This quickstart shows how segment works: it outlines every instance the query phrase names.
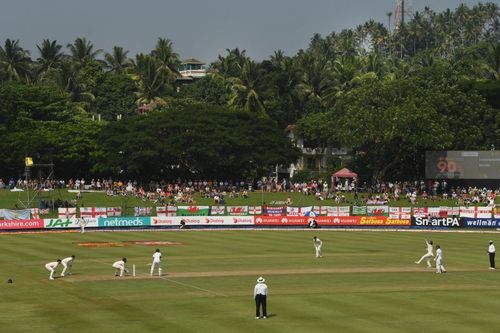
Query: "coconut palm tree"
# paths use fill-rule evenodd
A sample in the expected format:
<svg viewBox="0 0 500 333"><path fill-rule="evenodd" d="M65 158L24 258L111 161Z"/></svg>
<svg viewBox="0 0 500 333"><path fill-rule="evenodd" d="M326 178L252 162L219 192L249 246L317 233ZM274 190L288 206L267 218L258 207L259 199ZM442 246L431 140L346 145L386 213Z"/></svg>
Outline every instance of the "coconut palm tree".
<svg viewBox="0 0 500 333"><path fill-rule="evenodd" d="M133 72L132 77L136 83L138 90L136 94L136 102L138 105L147 104L153 102L164 102L163 98L162 98L166 90L166 83L167 81L164 75L164 72L158 71L159 66L158 61L156 58L150 55L141 54L136 55L135 61L132 61L132 70Z"/></svg>
<svg viewBox="0 0 500 333"><path fill-rule="evenodd" d="M179 55L173 51L172 42L168 39L162 38L158 38L155 48L150 54L156 59L157 69L160 75L161 75L171 83L174 83L176 79L179 75L179 70L180 64Z"/></svg>
<svg viewBox="0 0 500 333"><path fill-rule="evenodd" d="M123 48L118 46L114 46L112 52L113 53L106 53L104 57L105 58L106 66L111 72L116 73L125 73L126 68L130 66L130 61L127 57L128 51L124 50Z"/></svg>
<svg viewBox="0 0 500 333"><path fill-rule="evenodd" d="M0 46L0 67L8 80L27 81L29 80L29 65L31 61L29 56L29 52L25 50L19 46L19 40L6 39L3 47Z"/></svg>
<svg viewBox="0 0 500 333"><path fill-rule="evenodd" d="M242 68L240 77L236 77L229 79L231 90L231 94L228 103L231 106L250 112L265 114L265 108L258 91L259 87L259 79L262 75L259 65L254 62L255 61L246 60Z"/></svg>
<svg viewBox="0 0 500 333"><path fill-rule="evenodd" d="M48 73L59 68L65 55L61 51L62 46L58 44L56 40L51 41L48 39L43 39L41 46L37 44L37 48L40 54L40 56L37 60L38 67L37 72L38 75L41 80L45 79Z"/></svg>
<svg viewBox="0 0 500 333"><path fill-rule="evenodd" d="M94 45L89 41L85 38L78 38L72 43L67 44L67 48L68 48L71 54L71 58L74 62L78 64L80 68L84 66L89 60L95 59L97 55L103 51L100 49L94 50Z"/></svg>

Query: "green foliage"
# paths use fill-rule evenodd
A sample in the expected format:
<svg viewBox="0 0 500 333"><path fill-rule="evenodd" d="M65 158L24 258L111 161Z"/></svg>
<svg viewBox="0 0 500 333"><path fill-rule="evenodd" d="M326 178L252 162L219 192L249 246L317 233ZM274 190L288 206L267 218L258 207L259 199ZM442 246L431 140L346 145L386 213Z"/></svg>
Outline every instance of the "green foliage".
<svg viewBox="0 0 500 333"><path fill-rule="evenodd" d="M137 112L137 107L135 103L135 97L136 87L133 80L127 74L114 74L109 71L103 78L99 85L94 105L95 112L100 113L103 119L110 120L117 119L117 115L121 115L125 117L131 116Z"/></svg>
<svg viewBox="0 0 500 333"><path fill-rule="evenodd" d="M66 54L55 40L44 40L37 47L40 56L34 62L18 40L6 39L0 49L0 82L23 82L0 86L0 129L2 157L21 155L22 140L30 142L29 153L41 152L74 169L79 162L83 165L81 171L122 172L141 176L151 169L155 177L198 174L208 175L261 174L270 162L290 160L287 153L264 141L281 137L281 130L296 123L295 134L303 137L308 145L319 147L344 145L356 149L352 162L368 177L422 177L425 149L488 149L493 145L500 148L499 82L500 54L498 20L500 16L498 4L491 2L469 6L465 5L438 13L427 7L396 29L387 28L381 23L370 20L355 27L326 35L314 34L307 48L290 57L278 50L268 59L258 62L249 58L245 50L229 49L210 66L210 74L188 86L176 86L180 59L169 39L159 37L153 50L139 53L132 62L127 57L128 51L116 46L100 60L95 59L101 52L86 38L78 38L67 46ZM103 151L121 146L120 133L129 133L131 140L122 151L135 151L132 166L121 156L111 156L113 163L108 167L80 160L78 155L88 156L99 128L86 122L93 114L100 114L104 120L114 120L118 114L128 117L134 114L136 106L149 103L164 115L156 115L108 128L98 136L109 147L94 154L104 160ZM84 140L82 150L72 154L59 140L58 133ZM154 130L167 131L169 143L155 140ZM235 111L234 119L206 105L218 106ZM20 171L16 157L0 170ZM77 133L66 133L64 126L72 121ZM177 128L157 124L159 120L174 122ZM243 117L238 111L247 111L254 123ZM200 119L193 119L181 112L199 115ZM204 148L199 142L217 142ZM260 144L248 144L249 136ZM235 118L248 128L234 124ZM191 126L191 132L178 132ZM230 149L239 149L246 153L236 153ZM253 123L261 125L262 129L255 128Z"/></svg>
<svg viewBox="0 0 500 333"><path fill-rule="evenodd" d="M224 79L218 75L209 75L197 80L192 84L181 87L181 93L185 96L187 96L199 101L202 102L213 105L223 106L227 105L229 97Z"/></svg>
<svg viewBox="0 0 500 333"><path fill-rule="evenodd" d="M135 117L119 122L111 123L104 128L99 139L100 149L96 155L95 172L116 173L121 171L131 177L146 178L184 176L195 177L216 177L240 179L241 175L261 174L270 166L292 162L296 158L296 154L290 143L276 127L276 124L267 118L245 112L237 112L213 107L192 105L181 110L172 110L165 112L154 112L145 117Z"/></svg>

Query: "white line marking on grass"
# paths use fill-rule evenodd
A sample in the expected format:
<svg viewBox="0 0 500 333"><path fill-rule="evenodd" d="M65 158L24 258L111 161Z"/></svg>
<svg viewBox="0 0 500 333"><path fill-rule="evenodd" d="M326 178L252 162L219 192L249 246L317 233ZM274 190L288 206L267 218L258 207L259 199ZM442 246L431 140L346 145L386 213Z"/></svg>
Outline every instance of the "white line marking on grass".
<svg viewBox="0 0 500 333"><path fill-rule="evenodd" d="M195 289L206 292L212 294L216 296L220 296L227 297L227 295L217 292L201 288L194 285L189 284L181 282L171 279L162 276L158 278L160 278L164 280L172 282L177 284Z"/></svg>

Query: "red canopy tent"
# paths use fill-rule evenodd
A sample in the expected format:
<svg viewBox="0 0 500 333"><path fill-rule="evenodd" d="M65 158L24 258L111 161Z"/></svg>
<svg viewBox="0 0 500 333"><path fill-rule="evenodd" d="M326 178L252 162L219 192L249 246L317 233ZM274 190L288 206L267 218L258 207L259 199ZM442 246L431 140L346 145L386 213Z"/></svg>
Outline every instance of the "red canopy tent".
<svg viewBox="0 0 500 333"><path fill-rule="evenodd" d="M353 172L347 168L343 168L333 174L332 173L331 182L332 190L335 190L335 186L336 180L337 182L339 178L351 178L355 180L357 183L358 175L358 174Z"/></svg>

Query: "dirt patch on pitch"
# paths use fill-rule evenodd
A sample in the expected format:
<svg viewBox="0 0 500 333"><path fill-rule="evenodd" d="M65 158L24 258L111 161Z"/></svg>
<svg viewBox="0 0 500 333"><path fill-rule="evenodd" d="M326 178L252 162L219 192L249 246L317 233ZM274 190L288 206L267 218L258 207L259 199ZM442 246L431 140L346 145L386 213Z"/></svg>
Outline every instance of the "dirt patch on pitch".
<svg viewBox="0 0 500 333"><path fill-rule="evenodd" d="M125 246L125 244L120 242L121 243L117 242L75 242L76 245L82 247L121 247Z"/></svg>
<svg viewBox="0 0 500 333"><path fill-rule="evenodd" d="M82 247L121 247L133 245L156 246L171 246L186 245L186 243L179 242L165 241L125 241L121 242L75 242L76 245Z"/></svg>
<svg viewBox="0 0 500 333"><path fill-rule="evenodd" d="M124 241L123 243L127 244L128 245L135 245L154 246L171 246L186 245L186 243L179 242L165 241Z"/></svg>

